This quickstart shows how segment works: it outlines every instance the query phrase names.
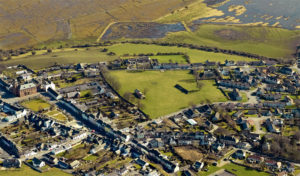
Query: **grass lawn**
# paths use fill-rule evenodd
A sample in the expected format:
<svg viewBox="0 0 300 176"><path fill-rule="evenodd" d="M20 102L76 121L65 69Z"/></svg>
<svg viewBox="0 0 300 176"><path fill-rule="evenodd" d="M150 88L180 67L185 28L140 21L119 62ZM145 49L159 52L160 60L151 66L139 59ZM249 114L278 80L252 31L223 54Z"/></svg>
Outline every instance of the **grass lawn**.
<svg viewBox="0 0 300 176"><path fill-rule="evenodd" d="M246 176L250 175L261 176L267 176L270 174L263 172L259 172L255 170L246 168L246 167L241 166L231 163L229 164L227 164L221 167L211 166L209 167L209 171L207 172L202 171L197 174L200 176L207 176L214 173L215 172L219 170L224 169L229 171L237 175L238 176Z"/></svg>
<svg viewBox="0 0 300 176"><path fill-rule="evenodd" d="M91 147L91 145L85 144L80 144L78 145L73 147L73 148L58 154L57 156L60 157L64 157L68 159L75 160L81 159L85 157L88 153Z"/></svg>
<svg viewBox="0 0 300 176"><path fill-rule="evenodd" d="M74 86L80 84L88 83L90 80L88 78L84 78L82 79L77 79L76 81L72 82L67 82L64 80L55 80L54 82L57 87L62 88Z"/></svg>
<svg viewBox="0 0 300 176"><path fill-rule="evenodd" d="M46 113L47 115L51 116L61 113L57 110L52 110L54 111L50 111Z"/></svg>
<svg viewBox="0 0 300 176"><path fill-rule="evenodd" d="M110 52L113 52L120 56L126 54L131 54L129 55L144 53L153 53L155 54L159 52L167 53L170 52L181 52L185 53L190 56L190 59L191 63L204 62L207 60L219 62L223 62L222 63L226 60L245 61L249 61L254 60L246 57L237 56L233 55L229 55L221 53L217 53L209 52L193 49L179 47L173 46L148 45L144 44L136 44L127 43L123 44L118 44L107 47Z"/></svg>
<svg viewBox="0 0 300 176"><path fill-rule="evenodd" d="M94 155L90 155L86 157L85 156L84 160L89 161L93 161L97 160L98 157Z"/></svg>
<svg viewBox="0 0 300 176"><path fill-rule="evenodd" d="M61 112L57 110L52 110L54 111L50 111L46 113L45 114L51 117L60 121L66 121L67 119L67 117Z"/></svg>
<svg viewBox="0 0 300 176"><path fill-rule="evenodd" d="M30 100L22 102L21 105L36 112L42 109L49 108L50 106L51 105L44 100L40 99L32 99L34 100Z"/></svg>
<svg viewBox="0 0 300 176"><path fill-rule="evenodd" d="M179 110L187 107L193 104L199 104L207 99L213 102L227 101L226 99L220 91L214 85L214 81L210 80L202 81L203 87L199 90L196 86L193 75L189 74L188 71L167 71L163 72L157 71L151 71L139 72L135 73L124 71L112 71L111 75L117 78L121 85L120 93L122 96L126 92L133 93L136 88L143 92L147 88L146 98L140 102L144 105L143 110L152 118L156 118L163 115L166 115ZM178 84L190 91L194 90L195 92L187 94L183 93L174 87L177 83Z"/></svg>
<svg viewBox="0 0 300 176"><path fill-rule="evenodd" d="M187 63L184 57L185 56L179 55L164 55L166 56L162 55L164 56L152 56L149 58L154 59L159 59L157 60L161 63L170 63L170 61L173 63L185 64Z"/></svg>
<svg viewBox="0 0 300 176"><path fill-rule="evenodd" d="M60 121L66 121L67 119L67 117L63 114L62 113L54 116L51 117L55 119L56 119Z"/></svg>
<svg viewBox="0 0 300 176"><path fill-rule="evenodd" d="M240 94L242 98L243 99L238 102L247 102L248 100L247 94L243 92L240 93Z"/></svg>
<svg viewBox="0 0 300 176"><path fill-rule="evenodd" d="M80 91L80 97L84 98L86 95L87 97L87 95L92 93L91 90L83 90L85 91Z"/></svg>
<svg viewBox="0 0 300 176"><path fill-rule="evenodd" d="M66 173L57 168L52 168L48 171L43 173L40 173L32 169L28 166L24 164L21 165L23 166L19 169L18 169L11 171L0 171L0 176L55 176L70 176L71 174Z"/></svg>

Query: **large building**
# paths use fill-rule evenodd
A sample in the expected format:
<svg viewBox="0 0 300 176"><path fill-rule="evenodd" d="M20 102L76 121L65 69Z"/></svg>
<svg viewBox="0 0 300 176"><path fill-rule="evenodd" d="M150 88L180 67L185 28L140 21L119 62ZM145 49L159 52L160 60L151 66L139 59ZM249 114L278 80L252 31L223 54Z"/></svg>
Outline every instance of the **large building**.
<svg viewBox="0 0 300 176"><path fill-rule="evenodd" d="M26 83L28 84L24 84L18 85L19 84L14 84L13 89L13 91L12 91L15 96L23 97L26 96L31 95L37 93L37 88L35 84L33 83Z"/></svg>

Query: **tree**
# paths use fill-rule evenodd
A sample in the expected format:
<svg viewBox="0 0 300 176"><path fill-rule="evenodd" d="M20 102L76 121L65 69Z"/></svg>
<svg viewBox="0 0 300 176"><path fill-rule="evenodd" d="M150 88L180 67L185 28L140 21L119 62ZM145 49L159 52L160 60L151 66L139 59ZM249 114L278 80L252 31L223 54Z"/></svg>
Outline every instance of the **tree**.
<svg viewBox="0 0 300 176"><path fill-rule="evenodd" d="M200 89L202 88L204 84L202 82L198 81L197 82L197 88Z"/></svg>
<svg viewBox="0 0 300 176"><path fill-rule="evenodd" d="M132 95L133 94L129 92L125 92L123 96L125 100L126 98L127 101L131 101L133 97Z"/></svg>
<svg viewBox="0 0 300 176"><path fill-rule="evenodd" d="M104 48L100 51L103 52L107 52L109 50L106 48Z"/></svg>
<svg viewBox="0 0 300 176"><path fill-rule="evenodd" d="M149 89L148 88L144 88L144 95L146 95L148 93Z"/></svg>
<svg viewBox="0 0 300 176"><path fill-rule="evenodd" d="M91 92L87 92L84 96L84 97L88 98L92 97L92 93Z"/></svg>
<svg viewBox="0 0 300 176"><path fill-rule="evenodd" d="M52 53L52 49L47 49L47 53Z"/></svg>
<svg viewBox="0 0 300 176"><path fill-rule="evenodd" d="M36 55L36 51L32 51L31 53L32 55Z"/></svg>
<svg viewBox="0 0 300 176"><path fill-rule="evenodd" d="M76 82L77 80L77 78L76 77L72 77L71 82Z"/></svg>
<svg viewBox="0 0 300 176"><path fill-rule="evenodd" d="M139 99L137 102L137 105L138 109L143 109L144 107L144 103L143 105Z"/></svg>
<svg viewBox="0 0 300 176"><path fill-rule="evenodd" d="M190 107L195 108L196 106L196 104L194 102L190 101L189 104Z"/></svg>

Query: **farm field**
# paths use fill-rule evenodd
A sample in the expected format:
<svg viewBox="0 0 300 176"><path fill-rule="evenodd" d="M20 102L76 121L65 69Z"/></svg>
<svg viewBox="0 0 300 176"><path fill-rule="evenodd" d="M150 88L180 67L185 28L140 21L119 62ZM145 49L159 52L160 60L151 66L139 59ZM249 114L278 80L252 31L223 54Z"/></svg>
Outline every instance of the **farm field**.
<svg viewBox="0 0 300 176"><path fill-rule="evenodd" d="M264 56L278 58L291 58L295 51L296 45L300 38L300 30L290 30L278 28L268 27L263 27L228 25L202 24L200 25L195 25L190 27L193 28L193 32L184 32L170 33L164 38L159 40L174 43L186 43L191 44L202 45L245 52L252 53Z"/></svg>
<svg viewBox="0 0 300 176"><path fill-rule="evenodd" d="M133 93L136 88L143 92L147 89L146 98L140 101L144 105L143 111L149 115L150 115L150 118L155 118L175 112L187 107L191 104L198 104L207 100L208 99L212 102L226 101L226 99L221 92L214 86L215 82L210 80L200 81L203 83L203 87L199 90L196 86L193 75L189 74L188 71L167 71L163 72L157 71L152 71L138 72L134 73L125 71L112 71L111 74L114 77L119 81L121 86L120 90L120 94L123 95L128 92ZM177 83L178 84L190 91L194 90L194 92L188 94L184 94L174 87Z"/></svg>
<svg viewBox="0 0 300 176"><path fill-rule="evenodd" d="M170 61L173 63L185 64L187 63L184 57L185 56L179 55L167 55L165 56L152 56L149 58L154 59L159 59L157 60L161 63L170 63Z"/></svg>
<svg viewBox="0 0 300 176"><path fill-rule="evenodd" d="M163 53L174 52L181 52L185 53L190 56L190 59L191 63L204 62L207 60L218 62L224 62L227 58L227 60L242 61L249 61L254 60L247 57L243 57L239 56L231 55L220 53L207 52L194 49L185 48L173 46L148 45L144 44L134 44L127 43L123 44L118 44L107 47L110 52L113 52L117 54L117 55L132 54L130 55L143 53L145 54L149 53L153 53L155 54L159 52Z"/></svg>
<svg viewBox="0 0 300 176"><path fill-rule="evenodd" d="M181 48L173 46L148 45L144 44L134 44L127 43L123 44L117 44L110 46L106 47L108 50L108 52L113 52L117 54L113 56L106 55L108 54L100 51L104 47L93 47L86 49L80 49L76 51L69 48L62 50L54 50L54 52L45 54L44 51L33 56L29 55L24 55L14 58L10 60L0 62L6 65L12 65L23 64L35 70L39 70L39 69L54 65L55 63L59 64L84 63L92 63L106 61L111 61L125 54L154 53L163 52L161 53L176 52L181 52L185 53L190 56L190 61L193 63L200 62L204 62L207 60L218 62L223 62L227 59L228 60L243 61L250 61L255 60L250 58L239 56L230 55L219 53L207 52L193 49L185 48ZM153 58L157 58L164 63L168 63L171 57L172 61L180 63L186 63L183 56L177 55L175 56L153 56Z"/></svg>
<svg viewBox="0 0 300 176"><path fill-rule="evenodd" d="M94 42L109 23L117 21L121 22L124 21L151 21L167 14L174 10L178 9L195 1L195 0L184 1L180 0L145 0L141 1L123 0L90 0L87 4L86 0L79 0L75 1L71 0L57 1L47 0L43 1L35 0L28 0L25 2L19 0L15 1L7 1L1 0L0 3L2 9L0 19L2 26L0 30L0 48L5 49L16 48L34 45L38 43L42 43L47 41L64 40L69 40L94 39Z"/></svg>
<svg viewBox="0 0 300 176"><path fill-rule="evenodd" d="M212 174L219 170L224 169L229 171L238 176L246 176L251 175L262 176L266 176L270 175L270 174L263 172L259 172L255 170L246 168L246 167L241 166L231 163L223 166L222 167L212 166L209 167L209 171L207 172L202 171L197 174L200 176L207 176Z"/></svg>
<svg viewBox="0 0 300 176"><path fill-rule="evenodd" d="M46 54L31 56L24 57L13 59L8 61L4 61L3 64L7 65L11 65L22 64L26 65L33 69L39 69L47 67L56 64L54 63L63 64L78 63L80 62L85 63L87 62L92 63L104 61L113 60L117 58L116 56L109 56L105 53L101 52L99 48L89 48L89 50L83 49L85 50L80 50L76 51L72 50L63 51Z"/></svg>
<svg viewBox="0 0 300 176"><path fill-rule="evenodd" d="M50 107L50 104L45 101L41 99L32 99L34 100L30 100L22 102L21 105L36 112L40 110L45 109Z"/></svg>
<svg viewBox="0 0 300 176"><path fill-rule="evenodd" d="M43 173L40 173L32 169L28 166L24 164L22 164L22 167L20 169L4 171L0 171L0 176L51 176L55 175L60 176L71 176L71 174L66 173L62 171L57 168L52 168L48 171Z"/></svg>

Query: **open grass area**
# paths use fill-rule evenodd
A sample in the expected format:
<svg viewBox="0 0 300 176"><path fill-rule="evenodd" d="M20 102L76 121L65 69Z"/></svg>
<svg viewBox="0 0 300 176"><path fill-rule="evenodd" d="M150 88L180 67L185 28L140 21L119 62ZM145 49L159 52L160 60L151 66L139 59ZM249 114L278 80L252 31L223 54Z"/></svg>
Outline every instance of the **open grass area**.
<svg viewBox="0 0 300 176"><path fill-rule="evenodd" d="M185 56L179 55L167 55L163 56L152 56L149 58L154 59L159 59L157 60L161 63L171 63L169 62L174 63L185 64L187 63L185 58L183 57Z"/></svg>
<svg viewBox="0 0 300 176"><path fill-rule="evenodd" d="M55 119L56 119L60 121L66 121L67 119L67 118L64 114L60 113L62 114L58 114L51 117Z"/></svg>
<svg viewBox="0 0 300 176"><path fill-rule="evenodd" d="M84 158L83 159L87 161L94 161L98 159L98 156L92 155L90 155Z"/></svg>
<svg viewBox="0 0 300 176"><path fill-rule="evenodd" d="M92 94L91 90L84 90L80 92L80 97L82 97L83 98L88 96Z"/></svg>
<svg viewBox="0 0 300 176"><path fill-rule="evenodd" d="M21 105L36 112L40 110L45 109L50 107L50 104L44 100L40 99L32 99L34 100L30 100L22 102Z"/></svg>
<svg viewBox="0 0 300 176"><path fill-rule="evenodd" d="M74 82L70 81L66 82L65 80L57 80L53 81L58 88L62 88L69 87L81 84L88 83L90 80L88 78L84 78L82 79L78 79L75 81Z"/></svg>
<svg viewBox="0 0 300 176"><path fill-rule="evenodd" d="M194 49L184 48L172 46L149 45L143 44L133 44L128 43L124 44L118 44L108 47L108 50L113 52L117 54L117 55L132 54L149 53L153 53L155 54L159 52L165 53L172 52L181 52L185 53L190 56L190 61L193 63L201 62L205 62L207 60L219 62L223 62L222 63L226 60L245 61L249 61L254 60L246 57L237 56L233 55L229 55L221 53L216 53L203 51Z"/></svg>
<svg viewBox="0 0 300 176"><path fill-rule="evenodd" d="M0 171L0 176L55 176L71 176L71 174L66 173L57 168L51 168L49 171L41 173L36 171L32 169L28 166L24 164L21 165L23 166L19 169L4 171Z"/></svg>
<svg viewBox="0 0 300 176"><path fill-rule="evenodd" d="M57 156L60 157L64 157L71 160L76 160L84 158L88 153L91 147L91 145L87 144L80 144L78 145L73 147L73 148L58 154Z"/></svg>
<svg viewBox="0 0 300 176"><path fill-rule="evenodd" d="M143 109L145 113L149 114L151 118L157 118L157 117L171 113L187 107L193 104L198 104L207 100L207 99L213 102L227 101L221 92L215 85L214 81L210 80L200 81L203 83L203 87L199 90L196 86L193 75L192 75L187 71L167 71L163 72L157 71L151 71L139 72L135 73L124 71L112 71L111 74L113 76L119 81L121 85L120 94L122 95L127 92L133 93L136 88L143 92L147 89L146 98L140 102L144 105ZM190 91L194 90L194 92L187 94L183 93L174 87L177 83L178 84Z"/></svg>
<svg viewBox="0 0 300 176"><path fill-rule="evenodd" d="M12 60L2 62L3 64L10 65L24 64L24 65L28 66L33 69L39 69L47 67L56 64L54 63L63 64L80 63L78 62L87 63L92 63L104 61L113 60L117 58L116 56L108 56L106 53L100 52L100 48L89 48L89 50L84 49L80 49L76 52L75 49L67 49L69 48L62 50L52 52L54 53L44 54L38 54L34 56L30 56L30 55L22 57L12 59Z"/></svg>
<svg viewBox="0 0 300 176"><path fill-rule="evenodd" d="M297 42L300 37L300 31L269 27L251 27L247 26L227 25L204 24L197 26L195 31L191 32L183 32L171 33L165 37L162 41L177 43L186 43L190 44L203 45L225 49L240 51L257 54L269 57L281 58L284 57L292 57L292 54L294 54Z"/></svg>
<svg viewBox="0 0 300 176"><path fill-rule="evenodd" d="M60 121L67 121L67 117L61 112L57 110L52 110L54 111L50 111L46 113L45 114L52 118L53 118Z"/></svg>
<svg viewBox="0 0 300 176"><path fill-rule="evenodd" d="M263 172L259 172L253 169L251 169L241 166L231 163L223 166L222 167L212 166L209 167L209 171L207 172L202 171L197 174L200 176L207 176L214 173L219 170L224 169L229 171L237 175L238 176L246 176L250 175L261 176L267 176L270 174Z"/></svg>
<svg viewBox="0 0 300 176"><path fill-rule="evenodd" d="M184 160L188 160L193 162L198 161L203 159L203 155L198 149L191 147L175 147L174 149L176 153L184 159Z"/></svg>

